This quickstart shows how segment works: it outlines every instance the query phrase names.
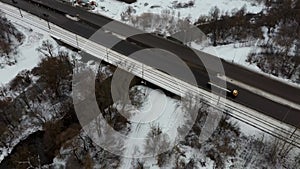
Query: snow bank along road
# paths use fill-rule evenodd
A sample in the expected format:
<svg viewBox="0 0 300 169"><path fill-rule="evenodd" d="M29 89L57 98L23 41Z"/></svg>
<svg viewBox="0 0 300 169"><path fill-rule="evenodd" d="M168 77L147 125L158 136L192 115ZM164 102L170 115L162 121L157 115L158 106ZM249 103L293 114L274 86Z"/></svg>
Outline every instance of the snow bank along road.
<svg viewBox="0 0 300 169"><path fill-rule="evenodd" d="M110 50L105 47L106 42L101 42L97 43L87 40L100 26L88 24L84 22L77 22L69 19L60 13L38 6L27 1L18 1L17 5L23 9L22 13L23 17L21 17L18 9L8 5L2 4L0 8L6 13L8 18L17 22L22 22L25 24L33 25L48 32L52 36L57 38L68 44L83 50L92 55L122 68L131 72L137 76L141 77L152 83L181 96L188 92L192 92L201 95L206 99L216 103L218 99L216 95L204 90L204 86L207 82L202 76L207 77L206 73L202 71L203 67L188 63L196 77L200 77L198 83L203 90L184 81L183 77L177 77L180 79L175 79L166 74L145 65L139 62L125 56L142 48L124 40L114 48ZM231 115L265 131L283 139L291 140L298 146L300 146L300 132L296 129L299 125L300 114L299 110L272 101L266 98L239 87L241 93L235 100L228 100L221 98L218 105L213 105L217 108L221 105L228 109ZM104 33L102 35L107 37L106 40L112 40L118 37ZM280 92L285 92L289 87L284 84L279 84L286 87ZM239 88L229 82L228 87L233 88ZM41 17L52 22L48 25L47 21L41 19ZM136 65L133 70L127 65ZM39 17L36 17L24 11L27 11ZM169 42L165 42L165 44L169 43L172 45L179 45ZM298 95L296 89L292 95ZM11 1L1 0L10 4ZM265 77L260 77L264 80L268 81ZM181 90L177 91L179 85ZM177 48L183 48L181 45ZM125 62L128 64L119 64ZM227 71L225 66L226 74Z"/></svg>

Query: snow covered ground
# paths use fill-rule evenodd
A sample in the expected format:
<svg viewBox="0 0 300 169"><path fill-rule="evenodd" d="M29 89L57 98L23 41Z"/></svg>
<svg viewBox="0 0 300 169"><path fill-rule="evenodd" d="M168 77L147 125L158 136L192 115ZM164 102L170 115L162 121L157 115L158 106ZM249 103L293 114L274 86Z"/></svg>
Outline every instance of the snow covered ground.
<svg viewBox="0 0 300 169"><path fill-rule="evenodd" d="M146 138L147 134L151 131L151 126L156 125L161 127L163 133L167 133L173 144L178 133L177 132L177 128L183 126L185 122L184 111L182 108L182 102L179 101L166 96L159 91L154 90L147 87L142 86L138 86L139 89L145 92L146 98L141 107L137 111L131 112L133 115L129 120L134 122L143 120L145 122L136 123L132 123L130 132L127 136L130 138ZM125 169L129 169L133 167L134 162L135 158L143 157L145 152L144 147L147 144L144 142L134 142L130 139L124 142L126 146L120 167L119 168ZM241 129L242 135L250 137L254 137L259 138L263 135L263 132L245 123L239 121L235 119L229 119L233 123L237 123L237 126ZM203 154L201 154L200 150L194 149L190 147L186 147L186 159L196 158L194 156L196 155L202 158ZM152 169L158 169L157 162L154 157L146 157L141 160L145 160L145 166L149 166ZM207 158L206 159L206 166L204 167L198 166L198 168L213 168L214 162ZM168 162L172 167L175 163L174 159Z"/></svg>
<svg viewBox="0 0 300 169"><path fill-rule="evenodd" d="M176 4L180 3L184 4L192 0L153 0L154 1L145 0L139 0L135 3L129 4L115 0L96 0L98 7L92 11L101 14L117 20L121 20L121 13L127 10L129 6L133 7L133 14L138 16L144 13L154 13L161 14L165 10L170 10L171 14L174 12L175 17L179 16L180 18L184 18L188 17L193 22L197 20L201 15L208 15L211 8L215 6L221 9L221 12L226 12L226 11L230 12L234 9L239 9L244 6L245 6L248 12L256 13L261 11L265 6L258 4L251 0L216 0L212 1L202 0L193 0L194 4L193 6L185 8L175 8Z"/></svg>
<svg viewBox="0 0 300 169"><path fill-rule="evenodd" d="M207 149L216 146L214 142L203 143L202 148L192 147L178 143L172 145L174 142L177 135L178 135L177 128L182 126L186 123L183 109L182 108L182 102L167 96L160 91L143 86L135 86L140 91L145 94L141 105L135 108L129 105L124 110L130 110L131 117L129 119L131 122L129 132L125 135L127 136L124 143L123 155L120 156L120 163L117 168L124 169L136 168L137 162L141 162L145 168L153 169L166 168L174 168L178 160L183 161L187 164L192 159L196 162L195 167L201 169L211 169L216 166L216 162L207 157ZM163 133L166 133L171 142L171 145L176 147L181 154L177 154L173 151L163 167L159 167L158 164L157 157L145 156L145 146L147 146L145 139L151 130L151 126L157 126L161 127ZM259 139L265 134L256 128L232 118L229 118L230 123L237 123L237 127L241 130L240 138L233 139L229 144L238 144L237 151L238 155L247 148L248 145L247 138L252 139L257 138ZM66 165L69 157L63 154L72 155L72 149L66 147L61 149L61 155L57 156L53 164L54 168L59 168ZM237 164L241 166L246 162L242 157L237 156L233 157L225 158L225 168L231 168ZM103 162L97 159L93 165L100 167ZM224 130L222 135L226 135L226 133L231 131ZM199 161L200 161L206 164L203 167ZM97 144L97 140L92 139L96 145ZM115 104L116 108L121 104ZM130 138L140 138L135 140ZM218 141L222 142L222 137ZM253 158L259 159L259 156ZM296 149L296 153L300 150ZM84 135L85 131L81 133ZM175 159L179 157L181 159Z"/></svg>
<svg viewBox="0 0 300 169"><path fill-rule="evenodd" d="M254 64L250 64L250 63L246 61L249 54L252 53L257 53L261 50L259 46L258 48L255 43L254 43L250 45L246 45L243 43L239 43L224 45L214 47L212 46L205 46L204 48L202 44L198 44L195 42L191 42L191 47L202 51L219 57L229 62L239 65L268 77L282 82L287 83L292 86L300 88L300 84L293 82L296 80L292 79L288 79L280 77L275 76L264 72L256 65Z"/></svg>
<svg viewBox="0 0 300 169"><path fill-rule="evenodd" d="M7 65L2 68L0 68L0 84L6 84L16 76L20 71L25 70L30 70L36 66L38 66L37 65L41 59L40 57L40 53L36 50L41 45L44 40L49 40L57 47L56 43L55 42L48 34L33 26L25 25L23 23L13 22L13 23L20 32L24 35L25 35L25 39L23 43L19 47L18 45L17 63L14 65L9 66Z"/></svg>
<svg viewBox="0 0 300 169"><path fill-rule="evenodd" d="M149 132L151 128L151 125L157 125L161 127L163 132L167 132L173 143L177 135L177 128L184 124L184 119L181 107L177 100L171 98L166 96L160 92L152 89L143 87L146 92L146 100L140 108L138 112L132 112L133 115L130 120L137 122L132 124L128 137L144 138ZM20 25L16 24L16 27L26 35L24 43L19 48L19 55L18 64L11 66L7 66L0 70L0 83L8 83L19 71L26 69L30 69L36 66L40 60L39 54L36 48L41 45L43 40L51 40L51 37L50 37L39 30L32 27L32 31ZM253 50L253 47L235 47L235 43L230 45L220 46L211 50L210 47L204 48L204 51L212 51L216 50L220 57L225 59L245 66L249 66L245 61L247 54ZM227 5L226 9L230 7L236 8L237 4L243 6L244 2L252 8L247 9L260 11L259 6L252 6L251 3L241 0L225 2L225 0L216 1L205 4L204 1L196 1L195 4L202 2L203 8L203 13L207 14L210 9L207 5L214 6L215 3L222 9L222 5ZM126 148L124 152L127 157L133 156L137 149L134 147L137 146L143 153L143 146L146 144L142 142L126 142ZM243 134L247 136L258 136L262 133L255 128L239 121L238 123ZM149 4L145 6L146 1L139 1L139 5L136 4L137 11L141 12L149 10L159 10L159 7L150 9L150 6L154 6ZM131 163L133 159L124 157L119 168L132 168ZM194 149L186 148L186 150L192 152L186 154L187 158L192 158L191 156L202 153ZM171 3L168 1L160 1L159 5L164 7L173 8ZM147 165L152 169L159 168L152 159L152 160L147 161ZM213 162L208 157L206 160L207 166L203 168L213 168ZM195 12L194 6L190 8L178 10L190 10ZM0 162L6 154L4 150L0 158ZM111 3L124 4L120 2L109 1ZM101 2L109 2L106 0L100 1L97 3L100 5ZM116 4L114 4L112 9L117 10ZM188 13L182 12L181 16L188 15ZM253 66L253 69L257 71L257 67ZM152 118L151 122L144 120L148 120ZM122 5L117 5L124 9ZM31 130L27 131L30 135ZM122 11L120 8L118 12ZM196 43L194 47L197 48ZM105 6L106 9L109 6ZM120 15L114 16L119 17ZM194 18L195 20L198 16ZM205 6L206 12L204 9Z"/></svg>
<svg viewBox="0 0 300 169"><path fill-rule="evenodd" d="M126 149L123 156L123 168L131 168L130 164L131 164L132 157L141 157L145 156L145 152L144 147L146 143L142 141L146 138L148 133L151 131L151 127L155 126L159 126L161 128L162 132L167 134L172 144L174 143L177 136L177 128L183 125L185 120L183 111L179 101L168 97L159 90L155 90L142 86L138 86L138 90L143 90L146 96L145 102L143 102L141 107L131 112L131 114L135 114L129 120L136 123L131 124L131 131L128 135L129 138L140 138L137 142L133 142L129 139L125 141Z"/></svg>

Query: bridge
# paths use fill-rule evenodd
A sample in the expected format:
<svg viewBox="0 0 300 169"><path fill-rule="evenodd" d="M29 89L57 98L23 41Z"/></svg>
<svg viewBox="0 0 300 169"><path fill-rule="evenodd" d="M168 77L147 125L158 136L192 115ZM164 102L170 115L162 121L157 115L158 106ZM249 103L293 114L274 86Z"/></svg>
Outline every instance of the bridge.
<svg viewBox="0 0 300 169"><path fill-rule="evenodd" d="M279 103L240 87L235 84L228 83L228 87L240 89L241 94L235 99L227 99L210 92L204 85L207 83L207 76L201 71L204 67L198 66L192 67L193 73L197 73L197 77L205 77L197 79L197 85L188 83L183 77L174 77L136 60L128 57L128 55L138 50L143 49L143 45L164 48L176 52L179 48L179 51L186 51L185 47L168 41L163 41L157 37L147 35L147 41L142 45L137 45L123 38L118 45L111 49L104 43L92 41L88 39L102 26L110 22L110 19L68 6L59 3L55 1L47 0L43 1L43 4L49 5L48 7L28 1L19 1L16 5L12 1L2 0L0 9L5 13L7 18L16 21L36 27L46 32L55 38L78 49L127 71L145 80L180 96L184 96L188 93L193 93L208 101L210 105L218 109L223 110L223 106L228 114L236 118L279 138L287 141L296 146L300 147L300 131L298 130L300 123L300 112L298 108L300 98L299 89L284 84L226 62L222 62L226 72L226 76L233 77L245 84L253 86L262 91L266 91L287 101L286 104ZM125 35L119 34L120 30L107 30L110 34L103 30L102 35L112 39L126 37ZM79 13L82 22L71 20L64 16L67 11L74 16ZM130 34L132 28L121 23L118 28ZM132 38L133 41L141 40L145 40L145 35ZM192 58L182 58L189 64L193 62ZM209 55L201 53L204 58ZM118 36L113 35L114 32ZM156 44L159 46L152 46ZM257 83L258 81L263 83Z"/></svg>

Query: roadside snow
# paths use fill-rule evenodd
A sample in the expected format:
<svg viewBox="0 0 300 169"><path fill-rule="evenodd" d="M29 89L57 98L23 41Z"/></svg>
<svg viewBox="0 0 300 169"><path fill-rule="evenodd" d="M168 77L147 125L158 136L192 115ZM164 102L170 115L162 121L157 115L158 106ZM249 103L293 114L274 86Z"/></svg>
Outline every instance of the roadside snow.
<svg viewBox="0 0 300 169"><path fill-rule="evenodd" d="M242 46L240 45L242 44L233 44L218 46L214 47L212 46L204 47L194 42L191 42L191 47L202 51L210 54L215 55L227 61L241 65L248 67L250 67L255 70L260 70L257 66L249 64L246 60L249 53L253 50L254 50L254 47Z"/></svg>
<svg viewBox="0 0 300 169"><path fill-rule="evenodd" d="M212 46L208 46L204 47L202 44L198 44L194 42L190 42L190 47L216 56L225 60L244 67L248 69L261 74L268 77L288 84L295 87L300 87L300 84L295 83L292 79L287 79L280 77L279 77L263 72L257 65L246 62L247 58L248 55L253 52L259 52L260 50L261 49L254 44L250 45L246 45L242 43L231 44L218 46L214 47Z"/></svg>
<svg viewBox="0 0 300 169"><path fill-rule="evenodd" d="M230 120L233 123L237 123L237 125L240 129L241 133L242 133L246 136L250 136L259 137L263 134L265 134L262 131L246 123L241 121L234 118L230 118L229 122Z"/></svg>

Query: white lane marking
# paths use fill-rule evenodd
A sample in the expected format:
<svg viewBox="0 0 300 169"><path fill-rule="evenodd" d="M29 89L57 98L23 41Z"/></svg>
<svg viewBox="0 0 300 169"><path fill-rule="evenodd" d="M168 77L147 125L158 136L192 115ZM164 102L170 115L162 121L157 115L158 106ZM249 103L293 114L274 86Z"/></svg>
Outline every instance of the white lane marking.
<svg viewBox="0 0 300 169"><path fill-rule="evenodd" d="M119 38L119 39L126 40L126 37L123 36L114 32L108 31L110 30L104 30L106 29L101 28L105 33L110 34Z"/></svg>
<svg viewBox="0 0 300 169"><path fill-rule="evenodd" d="M66 17L71 20L75 21L79 21L80 19L76 16L72 16L68 14L65 14Z"/></svg>
<svg viewBox="0 0 300 169"><path fill-rule="evenodd" d="M231 83L235 85L245 89L253 93L257 94L275 102L289 106L295 109L300 110L300 105L291 101L286 100L286 99L280 97L266 92L257 88L250 86L246 84L233 79L228 77L224 75L219 75L218 73L217 77L221 79Z"/></svg>

